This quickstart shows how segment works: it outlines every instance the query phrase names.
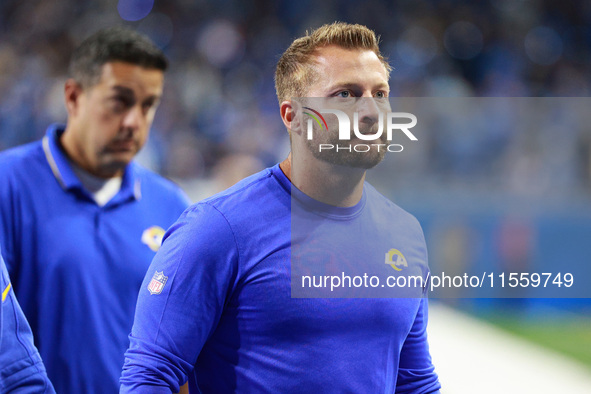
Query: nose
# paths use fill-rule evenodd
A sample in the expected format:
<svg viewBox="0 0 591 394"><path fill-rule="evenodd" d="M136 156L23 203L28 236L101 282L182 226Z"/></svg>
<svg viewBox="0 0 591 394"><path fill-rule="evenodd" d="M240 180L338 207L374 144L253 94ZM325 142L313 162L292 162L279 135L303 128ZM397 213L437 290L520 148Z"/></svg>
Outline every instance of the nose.
<svg viewBox="0 0 591 394"><path fill-rule="evenodd" d="M123 118L122 122L122 126L126 129L135 130L139 128L144 120L144 114L140 105L135 105L129 109Z"/></svg>
<svg viewBox="0 0 591 394"><path fill-rule="evenodd" d="M356 111L359 115L359 122L371 124L378 122L380 112L380 108L375 98L371 96L367 97L364 95L363 97L359 98Z"/></svg>

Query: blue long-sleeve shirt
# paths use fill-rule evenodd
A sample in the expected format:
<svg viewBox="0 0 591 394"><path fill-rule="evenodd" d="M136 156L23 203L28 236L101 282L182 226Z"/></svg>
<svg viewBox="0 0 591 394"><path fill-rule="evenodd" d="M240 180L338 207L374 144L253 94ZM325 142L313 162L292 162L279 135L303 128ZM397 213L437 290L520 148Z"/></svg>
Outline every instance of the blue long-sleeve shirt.
<svg viewBox="0 0 591 394"><path fill-rule="evenodd" d="M1 294L0 317L0 393L21 392L26 393L51 394L55 392L51 383L47 378L46 371L39 354L34 345L32 333L23 313L15 297L4 261L0 254L0 290Z"/></svg>
<svg viewBox="0 0 591 394"><path fill-rule="evenodd" d="M290 198L291 185L278 165L248 178L226 191L190 207L167 233L162 247L151 264L139 294L136 314L121 380L121 393L175 393L188 378L191 392L215 393L238 392L277 393L314 392L431 393L440 388L429 353L426 334L427 316L427 298L291 298L292 241L307 232L314 235L322 227L321 237L333 230L340 234L354 231L343 252L355 260L362 260L370 255L379 259L377 268L396 272L383 261L387 251L395 248L405 255L407 262L423 275L427 274L425 242L417 220L383 197L370 186L366 185L363 198L355 207L339 208L316 204L312 207ZM312 221L302 228L294 229L292 218L294 206L322 219L319 223ZM390 226L386 229L374 225L376 217L383 217ZM320 244L318 250L327 250Z"/></svg>

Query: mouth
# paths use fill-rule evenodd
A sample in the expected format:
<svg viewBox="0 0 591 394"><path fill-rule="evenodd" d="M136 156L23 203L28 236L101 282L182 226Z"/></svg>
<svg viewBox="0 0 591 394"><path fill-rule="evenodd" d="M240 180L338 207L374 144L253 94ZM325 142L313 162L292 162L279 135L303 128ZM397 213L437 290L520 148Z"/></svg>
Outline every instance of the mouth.
<svg viewBox="0 0 591 394"><path fill-rule="evenodd" d="M386 133L380 133L382 134L370 140L365 139L361 139L357 134L352 131L351 133L352 139L353 140L357 140L366 143L384 143L388 140L387 139ZM377 129L375 130L360 130L359 134L363 136L375 136L378 131Z"/></svg>
<svg viewBox="0 0 591 394"><path fill-rule="evenodd" d="M118 153L135 152L137 149L137 145L135 140L131 139L124 140L120 140L112 142L108 145L107 150L113 153Z"/></svg>

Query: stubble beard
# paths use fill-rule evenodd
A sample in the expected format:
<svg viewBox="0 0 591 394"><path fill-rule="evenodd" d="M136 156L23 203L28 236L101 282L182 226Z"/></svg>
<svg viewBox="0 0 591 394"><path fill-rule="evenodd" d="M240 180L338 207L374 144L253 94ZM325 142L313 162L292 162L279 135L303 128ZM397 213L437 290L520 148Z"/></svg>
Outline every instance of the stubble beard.
<svg viewBox="0 0 591 394"><path fill-rule="evenodd" d="M306 146L315 158L330 164L338 165L348 167L368 170L374 167L382 161L385 157L387 140L384 132L379 139L371 141L361 140L353 136L353 139L346 141L339 140L337 134L332 137L326 135L327 131L315 130L313 140L306 139ZM365 146L359 151L355 151L355 145L369 145L370 149L364 152ZM333 145L333 149L324 149L320 152L320 144L329 144ZM377 144L383 144L378 149ZM340 147L337 152L336 146ZM375 133L374 129L371 133ZM321 135L321 137L316 136Z"/></svg>

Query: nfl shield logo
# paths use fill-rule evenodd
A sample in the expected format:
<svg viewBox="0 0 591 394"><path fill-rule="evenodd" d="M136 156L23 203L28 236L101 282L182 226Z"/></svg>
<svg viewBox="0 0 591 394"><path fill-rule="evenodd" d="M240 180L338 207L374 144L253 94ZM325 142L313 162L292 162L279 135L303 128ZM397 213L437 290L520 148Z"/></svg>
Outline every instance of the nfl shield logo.
<svg viewBox="0 0 591 394"><path fill-rule="evenodd" d="M148 290L150 291L151 295L155 294L159 294L162 292L163 288L167 281L168 277L163 275L163 271L160 272L156 271L150 282L148 286Z"/></svg>

